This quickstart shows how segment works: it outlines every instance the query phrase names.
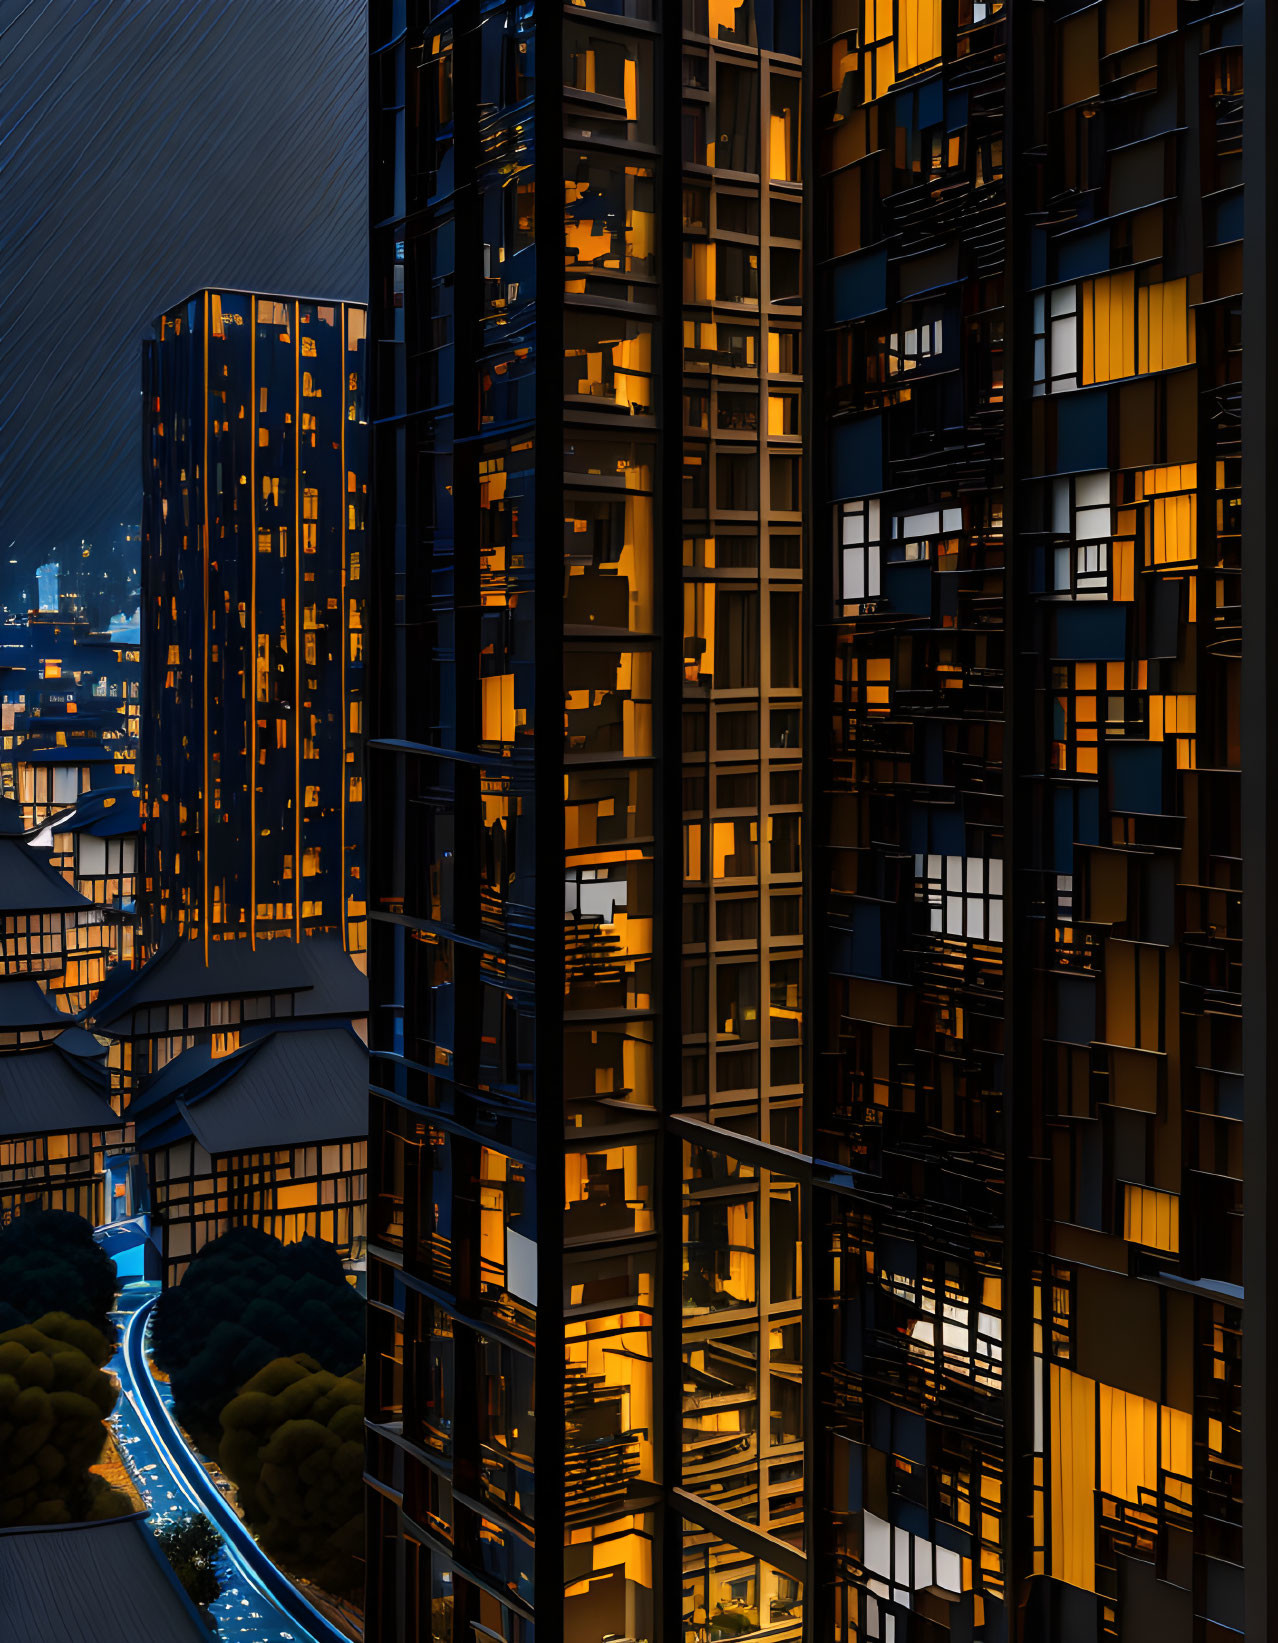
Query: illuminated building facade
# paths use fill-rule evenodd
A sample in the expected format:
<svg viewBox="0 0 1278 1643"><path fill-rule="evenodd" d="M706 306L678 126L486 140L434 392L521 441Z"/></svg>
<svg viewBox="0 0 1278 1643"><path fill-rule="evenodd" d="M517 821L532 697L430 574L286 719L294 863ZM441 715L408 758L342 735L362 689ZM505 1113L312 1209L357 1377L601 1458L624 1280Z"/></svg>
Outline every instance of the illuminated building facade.
<svg viewBox="0 0 1278 1643"><path fill-rule="evenodd" d="M337 936L315 936L298 943L284 936L252 946L246 938L211 945L206 957L202 943L176 943L133 971L121 966L113 970L89 1014L91 1030L108 1038L113 1104L117 1112L126 1111L151 1078L188 1050L208 1045L221 1057L241 1048L241 1031L273 1022L336 1017L348 1021L363 1038L367 1011L367 983L354 958L344 951Z"/></svg>
<svg viewBox="0 0 1278 1643"><path fill-rule="evenodd" d="M804 1585L802 1150L802 384L798 12L777 4L689 4L681 18L645 0L585 7L472 0L373 6L373 461L377 512L371 577L378 670L370 682L371 1041L369 1634L527 1640L677 1637L752 1620L780 1640L801 1637Z"/></svg>
<svg viewBox="0 0 1278 1643"><path fill-rule="evenodd" d="M815 1023L815 1511L814 1638L1220 1642L1271 1635L1266 1292L1274 1270L1260 1180L1242 1225L1244 1059L1249 1143L1265 1155L1267 941L1266 720L1264 567L1243 548L1243 452L1254 428L1260 483L1246 493L1261 560L1268 551L1263 512L1267 384L1242 397L1243 171L1248 168L1249 358L1267 342L1269 213L1263 85L1274 73L1265 6L1142 0L1035 5L1009 0L816 0L812 41L816 285L813 527L817 726L814 967L831 977ZM1241 684L1244 599L1258 599L1252 700ZM1244 874L1256 966L1242 966ZM1248 30L1248 159L1243 147L1243 30Z"/></svg>
<svg viewBox="0 0 1278 1643"><path fill-rule="evenodd" d="M177 1283L198 1249L234 1226L251 1225L287 1243L314 1236L329 1242L346 1262L364 1258L368 1052L348 1023L324 1021L245 1026L233 1051L207 1041L184 1051L150 1082L129 1109L139 1154L146 1158L152 1216L162 1232L165 1283Z"/></svg>
<svg viewBox="0 0 1278 1643"><path fill-rule="evenodd" d="M365 310L347 304L205 289L161 317L144 349L144 485L142 636L145 715L139 773L143 826L142 941L148 954L184 935L219 939L334 932L356 953L364 947L362 677L366 425L362 414Z"/></svg>
<svg viewBox="0 0 1278 1643"><path fill-rule="evenodd" d="M101 931L107 969L114 965L132 966L135 957L137 860L140 830L139 800L130 786L94 787L82 794L74 809L49 823L51 842L50 862L77 890L104 912Z"/></svg>
<svg viewBox="0 0 1278 1643"><path fill-rule="evenodd" d="M122 1119L122 1144L109 1162L152 1216L168 1282L178 1280L192 1254L231 1225L255 1225L286 1242L314 1235L333 1243L352 1265L364 1260L367 1127L366 978L337 935L314 935L297 942L285 935L251 944L247 938L212 943L177 941L136 970L114 969L89 1018L93 1034L106 1039L111 1107Z"/></svg>
<svg viewBox="0 0 1278 1643"><path fill-rule="evenodd" d="M73 1212L97 1227L105 1219L104 1141L114 1118L107 1100L107 1076L97 1057L68 1049L56 1040L64 1036L76 1041L85 1037L61 1019L50 1026L38 1004L30 1013L11 1008L10 985L0 983L0 1100L0 1227L25 1210L37 1208ZM47 1039L19 1050L7 1047L13 1037Z"/></svg>
<svg viewBox="0 0 1278 1643"><path fill-rule="evenodd" d="M8 627L0 663L0 791L21 801L26 827L36 829L73 808L86 789L133 783L140 731L140 665L138 645L95 630L83 619L33 611L24 627Z"/></svg>
<svg viewBox="0 0 1278 1643"><path fill-rule="evenodd" d="M1268 879L1277 601L1265 594L1271 199L1262 82L1278 70L1261 1L810 0L803 3L387 4L372 7L373 379L370 1289L368 1625L382 1637L627 1639L800 1638L816 1643L1216 1643L1278 1631L1267 1508L1278 1463L1269 1347L1268 1077L1278 898ZM1249 192L1248 321L1262 383L1242 399L1243 171ZM1245 1066L1248 1151L1263 1171L1241 1217ZM1243 38L1253 79L1243 146Z"/></svg>
<svg viewBox="0 0 1278 1643"><path fill-rule="evenodd" d="M38 610L42 612L57 612L59 608L59 590L60 568L58 562L51 562L37 567Z"/></svg>
<svg viewBox="0 0 1278 1643"><path fill-rule="evenodd" d="M70 1210L97 1224L103 1220L103 1148L113 1122L101 1044L75 1024L70 1012L81 1001L85 935L98 928L92 905L50 865L48 853L33 846L23 832L20 810L12 800L0 800L0 1225L30 1207Z"/></svg>

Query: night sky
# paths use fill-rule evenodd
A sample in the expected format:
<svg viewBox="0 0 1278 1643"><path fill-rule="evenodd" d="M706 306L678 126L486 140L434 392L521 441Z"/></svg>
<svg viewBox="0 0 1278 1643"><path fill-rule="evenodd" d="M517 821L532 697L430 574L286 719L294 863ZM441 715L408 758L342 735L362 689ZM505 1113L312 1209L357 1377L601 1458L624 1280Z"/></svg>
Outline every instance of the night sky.
<svg viewBox="0 0 1278 1643"><path fill-rule="evenodd" d="M140 343L154 316L204 284L364 301L367 293L366 144L366 25L364 0L0 0L0 351L5 389L0 398L0 603L35 585L34 567L58 547L107 538L140 516Z"/></svg>

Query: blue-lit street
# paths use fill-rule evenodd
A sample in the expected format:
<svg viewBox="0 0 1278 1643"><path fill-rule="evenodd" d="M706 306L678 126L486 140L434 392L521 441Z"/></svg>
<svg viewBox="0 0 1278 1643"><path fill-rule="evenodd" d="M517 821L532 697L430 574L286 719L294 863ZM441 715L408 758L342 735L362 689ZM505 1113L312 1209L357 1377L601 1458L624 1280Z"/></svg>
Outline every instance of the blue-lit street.
<svg viewBox="0 0 1278 1643"><path fill-rule="evenodd" d="M314 1610L263 1553L195 1456L185 1447L165 1401L166 1388L151 1377L145 1359L145 1332L157 1290L138 1285L124 1293L115 1319L121 1330L120 1344L108 1367L120 1383L121 1395L110 1421L121 1453L148 1505L152 1523L198 1511L210 1519L224 1543L217 1570L223 1591L210 1610L223 1643L343 1643L343 1635Z"/></svg>

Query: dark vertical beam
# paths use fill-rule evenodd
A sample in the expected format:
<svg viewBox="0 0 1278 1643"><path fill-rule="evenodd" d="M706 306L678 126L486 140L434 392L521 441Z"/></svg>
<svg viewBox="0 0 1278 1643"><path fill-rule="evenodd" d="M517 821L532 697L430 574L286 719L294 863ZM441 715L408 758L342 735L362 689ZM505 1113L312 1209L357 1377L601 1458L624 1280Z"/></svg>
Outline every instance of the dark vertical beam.
<svg viewBox="0 0 1278 1643"><path fill-rule="evenodd" d="M480 519L477 435L481 416L477 368L484 300L483 220L479 200L481 59L480 7L472 0L455 15L453 54L454 191L450 202L429 208L409 195L409 256L421 257L430 232L448 220L453 223L452 540L447 556L452 582L446 605L453 632L456 746L472 752L478 747L483 722L479 703L480 605L480 557L474 536ZM458 761L451 768L454 867L453 928L473 934L479 927L480 769ZM479 1242L480 1148L475 1139L453 1135L449 1141L454 1181L466 1183L453 1207L459 1229L450 1277L457 1313L472 1316L480 1311L474 1251ZM410 554L405 567L404 588L409 702L428 676L422 666L428 643L443 643L433 615L445 606L433 568L415 564ZM477 1432L481 1348L476 1331L465 1322L454 1328L454 1431ZM457 1514L453 1547L460 1567L474 1571L483 1567L477 1515L469 1508ZM454 1488L478 1499L480 1462L477 1443L470 1439L454 1444ZM457 997L479 998L478 951L459 942L453 947ZM478 1077L478 1033L460 1030L456 1036L454 1078L472 1088ZM419 492L413 422L409 419L410 529L415 534L429 506ZM424 346L432 321L405 298L405 346L411 355ZM437 783L444 766L423 760L400 793L405 813L416 793ZM478 1617L474 1587L467 1587L460 1630ZM428 438L437 449L443 446L438 413L430 418ZM426 1214L427 1172L422 1168L417 1191L420 1212ZM405 1026L421 1005L405 998ZM409 734L426 739L429 733L420 722ZM411 374L409 407L419 403Z"/></svg>
<svg viewBox="0 0 1278 1643"><path fill-rule="evenodd" d="M666 6L657 56L662 159L658 194L660 369L654 588L660 646L656 671L658 743L655 749L657 838L655 873L659 1006L656 1040L658 1105L664 1121L658 1142L657 1225L661 1230L654 1344L654 1389L662 1504L658 1518L653 1602L657 1638L681 1636L683 1525L673 1497L682 1480L682 1146L678 1131L664 1119L679 1112L682 1090L683 849L682 844L683 579L681 546L683 537L682 136L682 75L683 33L680 10L671 0Z"/></svg>
<svg viewBox="0 0 1278 1643"><path fill-rule="evenodd" d="M826 248L819 235L816 201L818 157L815 140L815 71L818 14L824 23L825 0L800 0L802 64L800 113L802 198L801 426L804 436L801 547L802 560L803 748L802 788L805 829L802 843L803 1003L805 1028L802 1043L803 1108L801 1149L812 1159L816 1158L817 1044L825 1029L829 969L816 925L823 903L816 890L817 838L826 839L829 813L822 796L829 755L832 680L828 659L829 579L817 582L815 572L816 543L827 541L821 500L828 495L827 450L820 413L824 390L824 356L817 324L817 263ZM828 1572L828 1445L818 1439L820 1365L830 1362L827 1319L820 1297L830 1289L826 1250L817 1251L826 1219L815 1169L809 1185L801 1191L801 1234L803 1242L803 1293L806 1298L803 1343L804 1518L809 1577L804 1596L805 1634L812 1639L834 1636L833 1617L828 1611L833 1582Z"/></svg>
<svg viewBox="0 0 1278 1643"><path fill-rule="evenodd" d="M534 95L534 177L536 209L536 447L534 640L536 660L534 712L536 1031L534 1087L536 1104L537 1304L535 1375L537 1524L534 1569L538 1643L558 1643L563 1637L565 1406L563 1296L563 1093L564 927L562 888L564 872L563 729L564 618L562 584L564 397L563 369L564 303L562 54L564 9L559 0L541 0L537 17L538 71ZM460 338L462 360L469 352Z"/></svg>
<svg viewBox="0 0 1278 1643"><path fill-rule="evenodd" d="M1030 214L1033 210L1036 85L1042 71L1034 37L1042 8L1019 3L1005 8L1005 201L1003 449L1004 632L1003 785L1004 916L1002 1114L1003 1138L1003 1356L1004 1482L1002 1530L1007 1631L1011 1643L1023 1638L1024 1605L1032 1563L1033 1439L1033 1284L1030 1143L1032 1129L1034 958L1030 917L1033 819L1030 783L1034 755L1033 622L1025 560L1018 543L1020 490L1031 465L1033 335L1030 304Z"/></svg>
<svg viewBox="0 0 1278 1643"><path fill-rule="evenodd" d="M482 76L482 39L477 5L470 6L471 15L454 32L454 196L447 210L454 227L452 438L453 526L450 611L455 662L455 745L474 752L482 737L479 677L481 642L481 568L478 544L473 539L480 518L479 435L482 431L479 374L474 362L480 351L485 298L484 228L479 185L483 156L479 125ZM456 761L451 768L453 823L453 926L474 935L479 929L482 832L481 769ZM418 635L439 633L431 614L441 602L435 577L410 561L405 581L411 669L422 667L411 660ZM457 944L453 952L459 996L481 997L479 948ZM479 1034L458 1034L454 1077L471 1086L479 1079ZM428 214L419 209L410 216L411 246L420 260L429 232L446 218L444 209ZM431 320L408 305L405 312L408 356L426 348ZM414 796L433 780L424 767L415 773ZM417 495L420 481L413 475L414 514L420 518L425 500ZM431 417L431 442L441 445L439 417ZM410 419L410 464L415 464ZM468 1350L476 1350L473 1336L467 1331Z"/></svg>
<svg viewBox="0 0 1278 1643"><path fill-rule="evenodd" d="M1278 1365L1278 1316L1271 1302L1272 1276L1278 1251L1278 1153L1269 1123L1270 1077L1278 1057L1278 1016L1272 991L1278 982L1278 869L1271 856L1273 827L1278 817L1278 761L1272 749L1278 718L1273 657L1278 653L1278 571L1269 563L1275 549L1269 499L1270 466L1277 427L1278 331L1272 311L1271 283L1278 265L1270 95L1278 69L1278 25L1269 0L1244 0L1244 174L1246 209L1243 272L1244 405L1243 434L1241 833L1243 860L1243 1041L1245 1148L1244 1284L1246 1299L1243 1345L1243 1530L1246 1636L1258 1639L1278 1636L1278 1582L1274 1574L1275 1531L1273 1481L1278 1472L1278 1425L1271 1404Z"/></svg>

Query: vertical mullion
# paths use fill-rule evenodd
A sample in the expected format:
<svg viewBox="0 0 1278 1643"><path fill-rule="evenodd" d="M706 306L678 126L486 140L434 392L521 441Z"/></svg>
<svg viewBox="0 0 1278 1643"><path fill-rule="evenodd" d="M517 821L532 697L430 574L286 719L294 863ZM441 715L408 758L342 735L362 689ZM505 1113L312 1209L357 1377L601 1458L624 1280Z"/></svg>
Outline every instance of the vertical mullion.
<svg viewBox="0 0 1278 1643"><path fill-rule="evenodd" d="M538 1643L557 1643L563 1636L565 1410L562 1239L564 1153L563 1090L564 928L560 886L564 872L563 598L562 581L564 383L561 363L563 352L564 255L561 220L563 189L562 0L542 0L537 19L539 69L534 94L537 307L536 312L535 550L534 639L536 658L534 757L537 880L535 924L537 1022L535 1076L536 1111L537 1293L535 1384L536 1421L535 1458L539 1528L534 1555Z"/></svg>
<svg viewBox="0 0 1278 1643"><path fill-rule="evenodd" d="M1273 1481L1278 1472L1278 1425L1270 1406L1272 1377L1278 1370L1278 1313L1269 1303L1278 1245L1278 1155L1270 1138L1268 1085L1278 1048L1278 1013L1272 1009L1272 987L1278 975L1278 874L1270 858L1270 835L1278 809L1278 764L1270 743L1278 713L1272 657L1278 644L1278 598L1270 559L1274 548L1268 496L1278 370L1278 332L1271 310L1271 284L1278 261L1275 169L1270 159L1269 90L1278 71L1278 35L1268 0L1243 0L1245 73L1243 173L1247 210L1243 255L1243 307L1244 367L1241 699L1242 703L1241 815L1243 903L1243 1046L1245 1147L1244 1285L1247 1301L1243 1339L1243 1533L1246 1629L1248 1637L1271 1637L1278 1628L1278 1588L1271 1574L1275 1548Z"/></svg>
<svg viewBox="0 0 1278 1643"><path fill-rule="evenodd" d="M683 579L681 566L683 437L682 246L682 26L676 0L670 0L657 54L664 168L659 180L660 356L663 374L657 503L660 540L667 544L654 565L660 648L657 670L662 747L656 750L656 802L661 844L655 867L659 928L658 1108L665 1118L679 1111L682 1088L682 1007L683 885L682 817ZM672 1494L682 1481L681 1379L672 1372L682 1361L682 1143L675 1128L663 1121L657 1187L659 1290L653 1350L662 1503L656 1529L654 1611L656 1636L677 1638L681 1627L682 1521Z"/></svg>
<svg viewBox="0 0 1278 1643"><path fill-rule="evenodd" d="M1034 197L1034 164L1036 83L1043 70L1034 49L1038 9L1022 5L1005 8L1005 223L1003 396L1004 712L1003 765L1003 982L1004 1048L1002 1074L1003 1173L1003 1494L1002 1539L1008 1636L1015 1643L1023 1636L1023 1595L1032 1567L1034 1379L1031 1149L1034 1021L1033 956L1028 876L1032 868L1032 772L1035 740L1034 633L1026 555L1018 549L1019 493L1031 468L1029 402L1032 385L1032 315L1029 206ZM1022 362L1022 338L1029 342Z"/></svg>

